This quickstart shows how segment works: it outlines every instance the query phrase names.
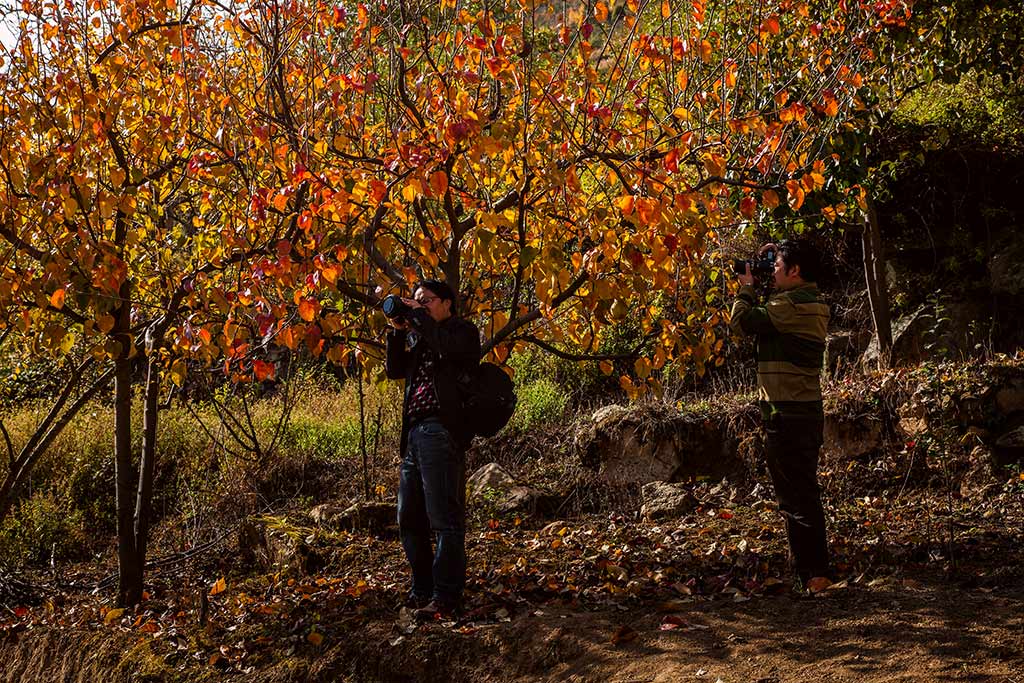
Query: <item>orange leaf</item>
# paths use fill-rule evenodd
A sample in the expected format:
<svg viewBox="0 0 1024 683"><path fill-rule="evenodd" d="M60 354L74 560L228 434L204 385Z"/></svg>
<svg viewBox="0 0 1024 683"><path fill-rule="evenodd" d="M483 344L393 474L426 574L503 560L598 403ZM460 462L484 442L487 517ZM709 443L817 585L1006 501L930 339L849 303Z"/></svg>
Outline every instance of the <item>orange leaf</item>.
<svg viewBox="0 0 1024 683"><path fill-rule="evenodd" d="M753 217L757 204L756 200L751 196L745 196L740 203L740 211L743 216L749 219Z"/></svg>
<svg viewBox="0 0 1024 683"><path fill-rule="evenodd" d="M227 589L227 584L225 579L221 577L214 583L209 592L211 596L217 595L223 592Z"/></svg>
<svg viewBox="0 0 1024 683"><path fill-rule="evenodd" d="M805 194L800 182L796 180L791 180L786 183L788 194L788 203L793 210L798 210L804 202Z"/></svg>
<svg viewBox="0 0 1024 683"><path fill-rule="evenodd" d="M666 19L671 16L671 6L668 0L663 0L661 7L661 16Z"/></svg>
<svg viewBox="0 0 1024 683"><path fill-rule="evenodd" d="M443 196L448 187L448 175L443 171L438 170L431 174L429 181L430 188L434 196Z"/></svg>
<svg viewBox="0 0 1024 683"><path fill-rule="evenodd" d="M664 159L664 165L667 171L673 173L678 172L679 169L678 164L679 150L676 148L672 148L666 155Z"/></svg>
<svg viewBox="0 0 1024 683"><path fill-rule="evenodd" d="M65 299L65 291L62 287L53 292L50 298L50 305L59 310L63 307Z"/></svg>
<svg viewBox="0 0 1024 683"><path fill-rule="evenodd" d="M273 379L275 375L275 364L259 360L255 360L253 364L253 369L256 379L261 382L269 379Z"/></svg>
<svg viewBox="0 0 1024 683"><path fill-rule="evenodd" d="M635 202L635 197L631 195L624 195L616 200L617 205L624 215L628 216L632 214Z"/></svg>
<svg viewBox="0 0 1024 683"><path fill-rule="evenodd" d="M311 322L316 317L317 309L317 301L308 298L301 301L298 306L298 311L301 318L307 322Z"/></svg>
<svg viewBox="0 0 1024 683"><path fill-rule="evenodd" d="M600 1L595 5L594 12L595 17L598 21L603 22L607 20L609 15L609 11L607 5L602 1Z"/></svg>
<svg viewBox="0 0 1024 683"><path fill-rule="evenodd" d="M762 193L762 202L764 206L770 210L779 206L780 200L778 194L772 190L767 190Z"/></svg>

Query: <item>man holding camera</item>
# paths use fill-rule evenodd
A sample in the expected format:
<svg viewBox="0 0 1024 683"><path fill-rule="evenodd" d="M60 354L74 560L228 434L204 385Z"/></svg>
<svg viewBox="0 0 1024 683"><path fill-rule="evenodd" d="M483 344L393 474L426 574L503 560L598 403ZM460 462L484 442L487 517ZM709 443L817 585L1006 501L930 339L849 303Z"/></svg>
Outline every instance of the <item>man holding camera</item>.
<svg viewBox="0 0 1024 683"><path fill-rule="evenodd" d="M750 261L739 278L741 286L733 305L730 327L739 334L756 336L758 369L758 395L766 436L766 457L781 513L786 520L791 560L802 583L813 590L828 585L829 563L824 516L817 479L817 463L823 439L823 410L820 380L830 308L822 301L816 283L821 267L818 251L805 242L787 240L778 245L766 244L759 250L759 257L775 254L771 293L765 306L758 305Z"/></svg>
<svg viewBox="0 0 1024 683"><path fill-rule="evenodd" d="M413 298L390 302L384 307L393 324L386 341L386 377L406 380L402 423L398 518L401 541L413 575L407 605L416 609L417 619L448 618L460 608L466 572L465 536L465 449L473 435L463 415L457 378L472 372L480 360L480 336L475 325L455 315L455 295L448 283L427 279L416 286ZM431 538L436 536L436 550Z"/></svg>

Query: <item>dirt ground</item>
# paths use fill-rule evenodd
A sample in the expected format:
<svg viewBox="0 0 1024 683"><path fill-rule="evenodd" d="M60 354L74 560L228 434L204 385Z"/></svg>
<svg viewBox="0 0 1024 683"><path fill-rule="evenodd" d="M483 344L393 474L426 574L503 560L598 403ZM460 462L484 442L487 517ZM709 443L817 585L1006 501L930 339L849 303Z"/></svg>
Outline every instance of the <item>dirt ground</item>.
<svg viewBox="0 0 1024 683"><path fill-rule="evenodd" d="M230 543L186 566L152 573L152 596L135 611L111 612L109 591L92 592L101 567L62 576L63 589L48 589L41 603L13 608L0 624L0 681L187 681L233 680L273 683L308 681L480 681L489 682L554 681L639 683L688 680L729 683L988 681L994 683L1024 683L1024 549L1020 544L1021 488L1015 481L982 502L961 501L943 516L933 490L904 495L897 500L865 499L830 511L839 584L816 595L793 589L786 569L784 532L770 501L735 495L726 488L704 492L701 506L682 519L656 524L609 515L532 524L527 520L475 521L469 538L470 574L465 615L457 622L417 625L399 607L406 580L404 560L394 536L327 533L275 523L290 538L302 538L319 564L304 575L250 571Z"/></svg>

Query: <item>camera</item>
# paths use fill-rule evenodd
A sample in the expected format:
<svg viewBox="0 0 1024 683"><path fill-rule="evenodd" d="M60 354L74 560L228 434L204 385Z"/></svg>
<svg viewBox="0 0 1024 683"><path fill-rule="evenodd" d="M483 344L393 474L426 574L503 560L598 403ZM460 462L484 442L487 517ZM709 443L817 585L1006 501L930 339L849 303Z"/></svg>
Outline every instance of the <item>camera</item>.
<svg viewBox="0 0 1024 683"><path fill-rule="evenodd" d="M757 279L765 280L771 277L774 272L776 256L774 249L767 249L760 258L750 259L733 259L733 271L740 275L745 274L747 264L749 264L752 275Z"/></svg>
<svg viewBox="0 0 1024 683"><path fill-rule="evenodd" d="M412 308L403 302L400 296L392 294L385 297L381 302L381 308L385 316L390 319L402 319L406 318Z"/></svg>

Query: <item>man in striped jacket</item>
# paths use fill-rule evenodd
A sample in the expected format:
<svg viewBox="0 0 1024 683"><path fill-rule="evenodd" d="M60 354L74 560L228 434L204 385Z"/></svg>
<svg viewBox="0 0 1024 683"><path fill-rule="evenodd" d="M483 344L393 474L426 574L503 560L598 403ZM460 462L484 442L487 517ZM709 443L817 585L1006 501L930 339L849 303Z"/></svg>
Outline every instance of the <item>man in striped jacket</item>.
<svg viewBox="0 0 1024 683"><path fill-rule="evenodd" d="M829 576L829 563L824 516L817 479L817 463L823 439L823 411L820 381L829 308L821 299L816 283L820 267L819 253L804 241L787 240L778 245L768 244L761 248L760 255L772 248L776 254L772 291L765 306L758 305L750 265L739 279L741 287L732 308L731 327L737 334L756 336L758 371L758 395L766 437L766 457L781 512L786 521L792 562L797 574L805 586L826 585L821 580L812 584L812 579Z"/></svg>

